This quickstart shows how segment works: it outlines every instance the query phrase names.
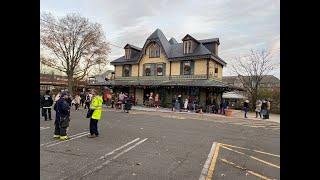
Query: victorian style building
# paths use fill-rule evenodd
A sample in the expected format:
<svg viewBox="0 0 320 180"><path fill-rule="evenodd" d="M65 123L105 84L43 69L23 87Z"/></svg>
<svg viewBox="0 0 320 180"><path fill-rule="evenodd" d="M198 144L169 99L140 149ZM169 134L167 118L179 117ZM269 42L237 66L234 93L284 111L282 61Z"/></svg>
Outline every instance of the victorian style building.
<svg viewBox="0 0 320 180"><path fill-rule="evenodd" d="M176 95L181 94L183 99L189 97L192 101L196 100L199 105L204 106L213 102L220 103L223 92L231 90L232 87L222 82L222 72L226 62L218 56L219 38L203 39L196 39L188 34L183 38L180 44L173 37L168 41L160 29L156 29L146 40L142 49L128 43L124 48L125 55L112 61L111 64L115 66L115 74L111 84L116 92L126 92L134 96L138 105L143 103L144 96L151 92L160 94L161 106L166 107L170 107L172 98Z"/></svg>

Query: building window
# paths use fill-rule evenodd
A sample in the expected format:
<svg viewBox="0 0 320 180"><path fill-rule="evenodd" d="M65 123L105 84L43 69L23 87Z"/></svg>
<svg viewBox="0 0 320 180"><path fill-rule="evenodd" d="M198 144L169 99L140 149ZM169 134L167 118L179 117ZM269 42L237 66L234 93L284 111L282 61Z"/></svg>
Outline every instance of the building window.
<svg viewBox="0 0 320 180"><path fill-rule="evenodd" d="M147 63L149 64L144 64L144 75L147 76L164 76L165 74L165 63L158 64L152 63Z"/></svg>
<svg viewBox="0 0 320 180"><path fill-rule="evenodd" d="M183 75L192 75L192 74L193 70L192 72L193 67L192 66L192 62L190 61L186 61L184 62L183 63Z"/></svg>
<svg viewBox="0 0 320 180"><path fill-rule="evenodd" d="M125 59L130 59L130 53L131 53L130 49L125 49Z"/></svg>
<svg viewBox="0 0 320 180"><path fill-rule="evenodd" d="M145 76L151 76L151 70L152 72L151 68L151 64L145 64Z"/></svg>
<svg viewBox="0 0 320 180"><path fill-rule="evenodd" d="M149 57L151 58L160 57L160 48L158 44L154 43L150 45L149 50Z"/></svg>
<svg viewBox="0 0 320 180"><path fill-rule="evenodd" d="M123 76L126 77L130 77L131 73L131 65L124 65L123 68Z"/></svg>
<svg viewBox="0 0 320 180"><path fill-rule="evenodd" d="M164 68L163 64L157 64L157 76L163 76L164 74Z"/></svg>
<svg viewBox="0 0 320 180"><path fill-rule="evenodd" d="M192 44L191 40L187 41L184 41L184 53L187 54L192 52L191 48Z"/></svg>
<svg viewBox="0 0 320 180"><path fill-rule="evenodd" d="M214 66L214 77L218 77L218 65L216 63Z"/></svg>

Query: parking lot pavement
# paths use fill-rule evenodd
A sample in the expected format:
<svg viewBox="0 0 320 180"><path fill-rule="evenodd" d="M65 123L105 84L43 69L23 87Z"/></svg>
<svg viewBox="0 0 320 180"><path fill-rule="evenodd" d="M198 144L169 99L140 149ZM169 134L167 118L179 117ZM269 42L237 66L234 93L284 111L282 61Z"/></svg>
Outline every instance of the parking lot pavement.
<svg viewBox="0 0 320 180"><path fill-rule="evenodd" d="M270 178L279 179L279 168L270 166L270 164L279 165L279 158L251 150L257 150L278 155L280 145L279 130L273 129L248 127L235 124L220 123L224 120L199 120L188 116L184 117L180 116L164 117L164 114L131 112L129 114L121 112L103 112L103 118L98 124L100 137L92 139L87 138L89 121L85 116L86 112L82 109L78 111L72 111L71 121L68 133L71 139L67 141L59 141L52 138L54 128L53 121L46 121L40 120L40 173L41 179L150 179L200 179L202 171L207 179L212 159L207 160L212 148L212 142L216 142L221 144L219 152L216 156L215 167L211 175L214 179L242 179L257 179L257 174ZM207 171L203 171L206 162L211 162Z"/></svg>

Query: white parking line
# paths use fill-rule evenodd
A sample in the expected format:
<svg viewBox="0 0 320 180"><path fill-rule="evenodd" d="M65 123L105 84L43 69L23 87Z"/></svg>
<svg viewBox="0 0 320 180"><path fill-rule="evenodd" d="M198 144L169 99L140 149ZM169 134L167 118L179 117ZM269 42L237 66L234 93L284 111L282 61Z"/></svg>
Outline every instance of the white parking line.
<svg viewBox="0 0 320 180"><path fill-rule="evenodd" d="M98 160L105 159L106 157L111 155L115 152L122 149L123 148L139 140L141 138L137 138L120 147L108 153L103 156L102 156L96 160Z"/></svg>
<svg viewBox="0 0 320 180"><path fill-rule="evenodd" d="M134 148L140 144L146 141L149 138L146 138L136 143L135 145L131 146L128 148L117 154L117 155L110 159L106 161L102 164L101 165L94 168L94 169L89 171L85 173L82 177L84 177L88 175L101 169L108 164L122 155L127 152Z"/></svg>
<svg viewBox="0 0 320 180"><path fill-rule="evenodd" d="M56 141L52 141L47 143L40 144L40 147L46 145L57 142L59 142L59 140L54 140ZM81 135L85 133L87 134L89 132L81 132L83 133L74 134L76 135L68 136L71 138L76 136Z"/></svg>
<svg viewBox="0 0 320 180"><path fill-rule="evenodd" d="M139 140L141 138L137 138L121 146L106 154L100 157L93 162L86 165L78 170L77 172L79 172L84 169L85 169L90 165L91 165L100 160L104 159L109 156L113 154L115 152L122 149L127 146ZM61 179L62 180L67 179L71 176L68 176Z"/></svg>
<svg viewBox="0 0 320 180"><path fill-rule="evenodd" d="M199 180L204 180L206 179L209 168L213 155L215 151L215 149L217 145L216 141L215 143L214 141L210 150L206 161L203 167L201 174L199 178Z"/></svg>
<svg viewBox="0 0 320 180"><path fill-rule="evenodd" d="M42 130L49 129L51 127L40 127L40 132Z"/></svg>
<svg viewBox="0 0 320 180"><path fill-rule="evenodd" d="M81 137L89 135L91 133L86 133L81 135L74 137L76 138L67 139L69 140L62 141L52 144L51 144L46 147L49 147L60 144L66 142L77 139Z"/></svg>

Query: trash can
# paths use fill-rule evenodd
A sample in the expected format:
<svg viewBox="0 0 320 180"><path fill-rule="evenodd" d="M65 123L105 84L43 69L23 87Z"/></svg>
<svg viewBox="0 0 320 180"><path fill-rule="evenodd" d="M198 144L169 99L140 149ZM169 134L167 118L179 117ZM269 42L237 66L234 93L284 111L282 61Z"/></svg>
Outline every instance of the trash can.
<svg viewBox="0 0 320 180"><path fill-rule="evenodd" d="M225 115L228 116L232 116L232 110L230 109L225 109Z"/></svg>

